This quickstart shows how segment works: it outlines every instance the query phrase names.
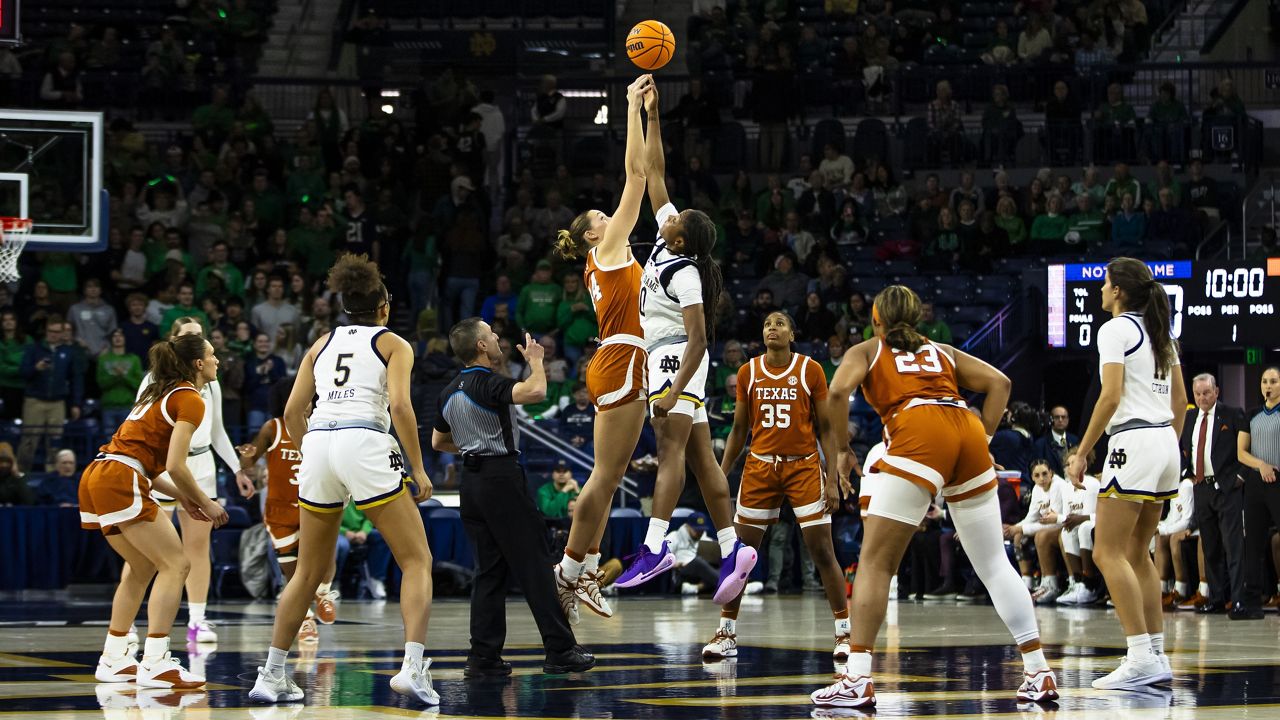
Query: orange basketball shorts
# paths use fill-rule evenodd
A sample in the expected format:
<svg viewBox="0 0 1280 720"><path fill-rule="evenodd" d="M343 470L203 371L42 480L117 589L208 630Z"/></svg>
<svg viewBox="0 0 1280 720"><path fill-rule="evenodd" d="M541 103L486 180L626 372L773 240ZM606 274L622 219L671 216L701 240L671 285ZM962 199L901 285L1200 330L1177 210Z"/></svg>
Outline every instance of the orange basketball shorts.
<svg viewBox="0 0 1280 720"><path fill-rule="evenodd" d="M647 389L647 355L644 350L632 345L618 343L601 346L592 357L586 371L586 384L589 395L598 412L602 412L619 407L646 397Z"/></svg>
<svg viewBox="0 0 1280 720"><path fill-rule="evenodd" d="M902 411L892 417L886 425L886 455L871 466L880 476L878 482L883 483L895 478L911 482L927 492L932 497L940 494L947 500L960 501L996 488L997 482L981 420L966 409L940 405L924 405Z"/></svg>
<svg viewBox="0 0 1280 720"><path fill-rule="evenodd" d="M751 454L746 458L740 486L735 521L742 524L763 527L777 522L784 499L789 501L801 528L830 522L830 516L826 513L823 488L823 469L817 452L797 460L767 459Z"/></svg>
<svg viewBox="0 0 1280 720"><path fill-rule="evenodd" d="M275 501L268 499L265 506L264 523L271 538L273 547L280 562L292 562L296 560L299 539L300 511L297 502Z"/></svg>
<svg viewBox="0 0 1280 720"><path fill-rule="evenodd" d="M103 459L91 463L83 473L78 492L82 529L99 530L105 535L118 534L122 526L141 521L149 522L155 520L160 506L151 498L151 485L149 479L129 466L117 461Z"/></svg>

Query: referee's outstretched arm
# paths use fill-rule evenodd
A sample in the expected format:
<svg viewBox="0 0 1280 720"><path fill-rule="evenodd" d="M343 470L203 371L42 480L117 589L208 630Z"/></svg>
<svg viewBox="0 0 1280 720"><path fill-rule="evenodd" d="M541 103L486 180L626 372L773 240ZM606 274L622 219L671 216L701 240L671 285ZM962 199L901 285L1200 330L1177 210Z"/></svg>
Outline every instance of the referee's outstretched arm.
<svg viewBox="0 0 1280 720"><path fill-rule="evenodd" d="M523 381L512 387L512 403L520 405L543 402L547 392L547 383L543 363L545 350L539 343L535 342L527 332L524 346L516 345L519 351L525 359L529 369L529 376Z"/></svg>

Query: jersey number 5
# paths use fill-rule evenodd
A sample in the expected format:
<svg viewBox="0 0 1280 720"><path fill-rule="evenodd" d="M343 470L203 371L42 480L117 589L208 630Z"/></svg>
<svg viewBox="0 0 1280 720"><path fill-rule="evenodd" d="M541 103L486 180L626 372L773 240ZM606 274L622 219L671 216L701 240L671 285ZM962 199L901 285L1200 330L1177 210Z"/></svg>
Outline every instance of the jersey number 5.
<svg viewBox="0 0 1280 720"><path fill-rule="evenodd" d="M899 373L918 373L922 372L939 373L943 369L935 347L931 345L925 345L916 353L907 352L895 353L896 366Z"/></svg>
<svg viewBox="0 0 1280 720"><path fill-rule="evenodd" d="M335 366L336 377L334 382L336 387L342 387L349 381L351 372L351 367L345 363L353 357L353 353L342 353L337 355Z"/></svg>
<svg viewBox="0 0 1280 720"><path fill-rule="evenodd" d="M791 424L791 419L789 414L790 405L761 404L761 428L788 428Z"/></svg>

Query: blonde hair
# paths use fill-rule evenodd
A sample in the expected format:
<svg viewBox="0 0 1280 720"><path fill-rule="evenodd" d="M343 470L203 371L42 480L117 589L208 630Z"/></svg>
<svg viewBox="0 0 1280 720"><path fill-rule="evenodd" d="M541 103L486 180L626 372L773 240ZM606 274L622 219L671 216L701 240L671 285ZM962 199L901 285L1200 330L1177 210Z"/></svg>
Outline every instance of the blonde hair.
<svg viewBox="0 0 1280 720"><path fill-rule="evenodd" d="M916 326L921 322L923 314L921 301L918 295L909 288L901 285L894 285L886 288L877 295L873 304L873 310L884 328L884 340L891 348L908 352L915 352L926 343L926 338L916 330Z"/></svg>
<svg viewBox="0 0 1280 720"><path fill-rule="evenodd" d="M563 259L577 259L586 257L591 247L584 234L592 228L590 210L580 213L571 223L569 229L558 229L554 250Z"/></svg>

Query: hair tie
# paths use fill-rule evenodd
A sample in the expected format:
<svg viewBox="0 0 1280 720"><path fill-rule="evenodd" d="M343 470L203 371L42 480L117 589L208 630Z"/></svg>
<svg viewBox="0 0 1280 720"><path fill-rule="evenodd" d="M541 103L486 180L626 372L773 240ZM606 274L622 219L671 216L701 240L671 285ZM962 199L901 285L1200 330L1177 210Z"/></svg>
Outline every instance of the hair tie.
<svg viewBox="0 0 1280 720"><path fill-rule="evenodd" d="M872 311L872 317L875 324L883 325L883 322L878 311L878 307L873 304Z"/></svg>

